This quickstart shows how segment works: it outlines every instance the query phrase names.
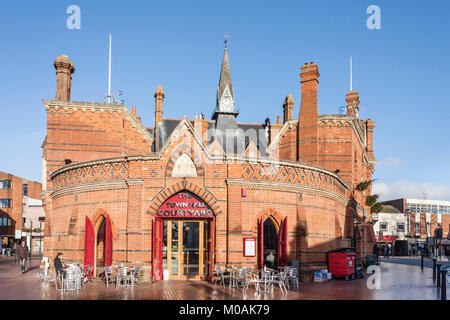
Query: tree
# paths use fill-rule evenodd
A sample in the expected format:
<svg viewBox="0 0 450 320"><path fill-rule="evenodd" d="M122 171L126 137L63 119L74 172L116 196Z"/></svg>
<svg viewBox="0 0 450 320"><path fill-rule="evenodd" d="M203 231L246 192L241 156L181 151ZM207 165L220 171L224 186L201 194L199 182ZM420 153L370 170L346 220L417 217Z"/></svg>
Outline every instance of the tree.
<svg viewBox="0 0 450 320"><path fill-rule="evenodd" d="M381 212L382 208L382 203L378 202L379 195L377 194L374 194L366 196L366 200L365 203L370 209L371 213L377 213ZM358 191L362 192L366 190L376 179L372 179L374 180L366 180L359 183L355 188Z"/></svg>

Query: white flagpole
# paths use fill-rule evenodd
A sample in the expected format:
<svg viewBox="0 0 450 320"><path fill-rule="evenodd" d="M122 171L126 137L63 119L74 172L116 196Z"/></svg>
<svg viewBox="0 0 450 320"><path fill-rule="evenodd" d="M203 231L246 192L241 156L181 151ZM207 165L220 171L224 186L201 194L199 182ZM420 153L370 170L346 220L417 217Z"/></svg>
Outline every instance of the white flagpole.
<svg viewBox="0 0 450 320"><path fill-rule="evenodd" d="M109 39L109 71L108 88L108 103L111 103L111 47L112 37L110 32Z"/></svg>
<svg viewBox="0 0 450 320"><path fill-rule="evenodd" d="M352 55L350 58L350 91L352 91Z"/></svg>

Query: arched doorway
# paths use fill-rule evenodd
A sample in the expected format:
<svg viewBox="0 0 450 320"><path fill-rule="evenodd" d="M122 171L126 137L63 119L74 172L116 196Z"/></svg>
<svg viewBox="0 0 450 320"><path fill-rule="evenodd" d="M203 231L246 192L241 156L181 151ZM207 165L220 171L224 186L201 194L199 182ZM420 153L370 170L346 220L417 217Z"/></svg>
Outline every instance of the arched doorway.
<svg viewBox="0 0 450 320"><path fill-rule="evenodd" d="M264 266L272 269L277 270L278 266L278 251L279 245L278 240L278 232L277 227L272 219L269 218L264 221L263 226L263 252Z"/></svg>
<svg viewBox="0 0 450 320"><path fill-rule="evenodd" d="M202 279L207 278L212 275L214 260L215 232L215 217L210 207L200 198L196 195L188 191L184 190L173 195L166 200L157 211L153 226L153 277L154 281L170 279Z"/></svg>
<svg viewBox="0 0 450 320"><path fill-rule="evenodd" d="M105 266L105 260L106 228L106 219L102 215L97 223L97 226L95 246L95 264L97 272L100 268L106 267Z"/></svg>
<svg viewBox="0 0 450 320"><path fill-rule="evenodd" d="M276 270L281 266L285 266L288 264L287 235L287 217L281 219L281 223L279 225L273 216L267 216L260 219L259 224L259 254L258 263L260 268L267 267Z"/></svg>
<svg viewBox="0 0 450 320"><path fill-rule="evenodd" d="M102 271L103 267L112 265L112 237L111 222L109 216L106 214L101 214L98 218L94 226L87 215L85 219L85 236L84 265L92 265L94 269L94 275Z"/></svg>

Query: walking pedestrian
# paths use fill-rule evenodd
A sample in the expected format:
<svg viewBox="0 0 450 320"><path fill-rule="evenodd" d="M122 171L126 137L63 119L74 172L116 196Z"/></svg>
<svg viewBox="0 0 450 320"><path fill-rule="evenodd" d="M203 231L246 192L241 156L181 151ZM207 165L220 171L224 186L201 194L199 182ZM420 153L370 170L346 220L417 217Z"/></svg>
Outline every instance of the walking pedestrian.
<svg viewBox="0 0 450 320"><path fill-rule="evenodd" d="M387 245L385 245L384 250L384 257L390 258L389 257L389 246Z"/></svg>
<svg viewBox="0 0 450 320"><path fill-rule="evenodd" d="M373 249L373 254L377 256L378 254L378 245L376 244L374 244Z"/></svg>
<svg viewBox="0 0 450 320"><path fill-rule="evenodd" d="M16 251L16 255L19 259L20 267L21 265L21 269L22 275L25 271L25 268L26 262L28 258L29 253L29 249L27 245L26 245L24 240L23 242L22 240L21 245L18 246Z"/></svg>

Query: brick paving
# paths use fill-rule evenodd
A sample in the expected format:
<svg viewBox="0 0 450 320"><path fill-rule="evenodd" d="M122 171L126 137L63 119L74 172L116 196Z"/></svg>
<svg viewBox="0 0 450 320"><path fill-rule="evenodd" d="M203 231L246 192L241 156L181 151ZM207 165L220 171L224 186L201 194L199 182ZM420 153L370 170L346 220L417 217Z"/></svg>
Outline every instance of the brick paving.
<svg viewBox="0 0 450 320"><path fill-rule="evenodd" d="M14 258L0 256L0 300L423 300L440 300L440 289L435 287L432 280L432 271L429 267L421 271L420 267L408 265L382 262L381 267L381 290L368 290L367 285L367 275L362 279L347 281L338 279L323 283L300 283L298 290L290 290L287 296L283 296L277 287L273 294L257 294L251 286L245 296L240 289L231 289L201 281L176 280L162 281L155 283L138 284L133 288L117 288L113 286L107 287L102 281L95 281L85 284L80 292L64 292L55 290L53 283L46 290L37 278L38 258L34 258L30 268L23 276L19 270L19 265L14 262ZM450 289L446 294L450 297Z"/></svg>

